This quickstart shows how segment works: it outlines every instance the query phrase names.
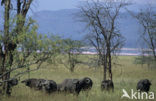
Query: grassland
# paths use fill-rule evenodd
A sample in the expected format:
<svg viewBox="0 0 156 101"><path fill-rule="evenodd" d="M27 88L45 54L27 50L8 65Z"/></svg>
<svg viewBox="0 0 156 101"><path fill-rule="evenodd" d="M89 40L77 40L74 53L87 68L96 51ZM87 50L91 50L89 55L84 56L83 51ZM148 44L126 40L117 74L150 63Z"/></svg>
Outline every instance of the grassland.
<svg viewBox="0 0 156 101"><path fill-rule="evenodd" d="M71 94L66 94L68 95L62 94L57 94L59 93L51 94L49 95L44 92L38 91L31 89L20 83L19 85L13 88L12 96L10 97L4 97L4 96L0 99L3 101L134 101L130 99L121 99L122 91L122 89L126 89L129 93L131 89L137 90L136 89L136 85L138 81L138 80L146 78L150 79L152 82L151 91L156 92L156 69L149 69L145 64L143 67L140 65L133 64L134 58L133 56L120 56L118 60L121 65L116 67L113 67L113 79L115 87L115 88L114 92L101 92L100 88L100 84L103 78L103 72L102 68L94 69L96 68L89 68L88 66L82 65L78 65L76 68L74 73L69 72L63 65L56 65L58 66L44 64L42 69L39 70L31 73L30 77L33 78L40 78L51 79L57 82L58 83L62 82L65 78L82 78L86 76L91 78L92 79L94 83L92 88L90 92L89 90L88 97L86 92L81 92L79 96L74 96ZM27 73L20 79L22 80L28 77ZM145 100L140 100L143 101Z"/></svg>

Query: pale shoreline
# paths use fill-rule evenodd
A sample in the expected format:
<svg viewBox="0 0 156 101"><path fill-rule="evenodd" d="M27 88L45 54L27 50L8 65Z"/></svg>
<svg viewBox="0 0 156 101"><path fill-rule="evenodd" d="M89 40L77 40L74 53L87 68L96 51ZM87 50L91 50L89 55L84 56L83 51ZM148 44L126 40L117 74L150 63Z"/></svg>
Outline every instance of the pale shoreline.
<svg viewBox="0 0 156 101"><path fill-rule="evenodd" d="M136 54L138 53L134 54L136 53L118 53L115 55L124 56L140 56L142 54ZM96 52L82 52L82 54L87 55L96 55L98 53Z"/></svg>
<svg viewBox="0 0 156 101"><path fill-rule="evenodd" d="M153 52L149 49L145 49L137 48L122 48L118 50L122 52L117 52L116 55L123 56L141 56L142 54L141 50L142 52L142 50L145 51ZM97 53L95 48L93 47L83 47L83 49L87 49L87 50L82 52L81 54L92 55L96 55ZM147 56L150 54L145 54L143 55ZM88 50L90 51L87 51Z"/></svg>

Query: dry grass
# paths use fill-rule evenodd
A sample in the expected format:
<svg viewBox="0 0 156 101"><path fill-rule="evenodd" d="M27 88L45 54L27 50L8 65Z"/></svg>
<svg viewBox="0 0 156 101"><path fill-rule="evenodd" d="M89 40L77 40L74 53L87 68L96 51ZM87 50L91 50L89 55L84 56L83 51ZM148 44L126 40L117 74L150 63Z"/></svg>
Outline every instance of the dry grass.
<svg viewBox="0 0 156 101"><path fill-rule="evenodd" d="M102 80L103 76L103 70L99 68L100 69L88 68L87 66L81 65L77 66L75 73L71 73L61 65L56 66L43 64L45 68L43 68L38 71L32 72L31 75L32 78L40 78L51 79L59 83L65 79L66 78L81 78L86 76L91 78L94 82L93 86L87 97L87 93L83 92L81 92L79 96L74 96L71 94L57 94L59 93L51 94L49 95L44 92L38 91L31 89L20 83L19 85L13 88L12 96L10 97L2 97L2 101L131 101L133 100L125 99L121 99L122 91L123 88L129 91L132 89L136 90L136 85L138 81L138 80L146 78L152 80L152 84L151 91L152 91L156 92L156 81L155 77L156 69L149 70L146 66L142 67L143 66L133 64L134 58L135 57L129 56L120 56L119 63L123 65L122 66L114 67L113 70L113 79L115 87L114 93L110 92L101 92L100 88L100 84ZM21 79L22 80L28 77L28 75L24 75Z"/></svg>

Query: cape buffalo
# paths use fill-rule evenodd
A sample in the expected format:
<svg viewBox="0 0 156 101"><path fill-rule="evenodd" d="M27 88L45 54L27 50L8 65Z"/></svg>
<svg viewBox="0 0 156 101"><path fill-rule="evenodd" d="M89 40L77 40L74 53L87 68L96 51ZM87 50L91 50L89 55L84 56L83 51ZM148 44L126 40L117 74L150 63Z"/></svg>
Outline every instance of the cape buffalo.
<svg viewBox="0 0 156 101"><path fill-rule="evenodd" d="M77 79L66 79L60 84L58 84L57 89L58 91L62 91L67 92L79 94L79 93L81 89L79 87L79 80Z"/></svg>
<svg viewBox="0 0 156 101"><path fill-rule="evenodd" d="M151 83L148 79L143 79L145 80L140 80L137 84L137 88L136 86L137 90L140 90L142 92L147 92L147 94L150 89Z"/></svg>
<svg viewBox="0 0 156 101"><path fill-rule="evenodd" d="M38 79L32 78L31 79L27 79L22 81L21 83L25 83L25 85L31 88L38 89L39 91L42 87L42 83L46 81L47 80L42 79Z"/></svg>
<svg viewBox="0 0 156 101"><path fill-rule="evenodd" d="M42 84L42 89L46 91L47 93L51 93L57 91L57 85L55 81L51 80L47 80L43 83Z"/></svg>
<svg viewBox="0 0 156 101"><path fill-rule="evenodd" d="M18 84L18 80L15 78L12 79L8 81L7 82L7 86L6 93L9 95L11 95L12 87L17 85Z"/></svg>
<svg viewBox="0 0 156 101"><path fill-rule="evenodd" d="M21 82L26 84L25 85L31 88L35 88L37 90L44 90L48 93L49 93L53 92L57 90L57 86L56 82L52 80L38 79L30 78L32 79L28 79Z"/></svg>
<svg viewBox="0 0 156 101"><path fill-rule="evenodd" d="M102 80L101 87L102 92L104 90L108 90L108 92L111 88L113 92L114 90L114 85L112 81L110 80L104 80L103 82Z"/></svg>
<svg viewBox="0 0 156 101"><path fill-rule="evenodd" d="M66 92L75 93L77 96L81 90L87 90L92 88L93 83L91 79L87 77L84 78L79 80L80 79L65 79L60 85L59 83L57 87L58 91L62 91Z"/></svg>
<svg viewBox="0 0 156 101"><path fill-rule="evenodd" d="M79 79L79 84L82 88L82 90L90 90L92 88L93 82L90 78L86 77L84 78L80 80Z"/></svg>

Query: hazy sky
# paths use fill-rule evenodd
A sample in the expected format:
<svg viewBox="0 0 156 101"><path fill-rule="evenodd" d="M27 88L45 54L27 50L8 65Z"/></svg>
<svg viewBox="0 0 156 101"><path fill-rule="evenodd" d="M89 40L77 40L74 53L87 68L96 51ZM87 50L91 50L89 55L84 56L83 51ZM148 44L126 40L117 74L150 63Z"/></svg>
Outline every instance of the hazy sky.
<svg viewBox="0 0 156 101"><path fill-rule="evenodd" d="M76 8L77 4L78 6L79 1L82 1L80 0L37 0L36 2L38 5L37 10L56 10L65 9Z"/></svg>
<svg viewBox="0 0 156 101"><path fill-rule="evenodd" d="M65 9L76 8L76 7L79 3L81 1L86 1L84 0L36 0L34 4L35 4L35 7L37 11L44 10L56 10ZM156 0L130 0L128 1L133 1L137 3L138 4L146 3L151 2L153 3L151 4L156 4Z"/></svg>

